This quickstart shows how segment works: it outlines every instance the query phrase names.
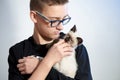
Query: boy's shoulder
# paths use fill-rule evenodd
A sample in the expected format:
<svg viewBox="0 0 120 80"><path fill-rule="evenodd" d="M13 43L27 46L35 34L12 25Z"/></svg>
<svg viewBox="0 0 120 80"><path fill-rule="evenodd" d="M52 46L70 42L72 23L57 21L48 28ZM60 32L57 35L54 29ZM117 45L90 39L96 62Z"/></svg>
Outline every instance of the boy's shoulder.
<svg viewBox="0 0 120 80"><path fill-rule="evenodd" d="M29 54L28 51L29 50L33 49L32 48L31 45L30 36L29 38L19 42L15 44L9 48L9 54L14 56L15 58L16 56L16 59L22 58L24 56Z"/></svg>
<svg viewBox="0 0 120 80"><path fill-rule="evenodd" d="M27 44L29 44L29 40L30 36L28 39L24 39L23 41L18 42L9 48L19 48L25 46Z"/></svg>

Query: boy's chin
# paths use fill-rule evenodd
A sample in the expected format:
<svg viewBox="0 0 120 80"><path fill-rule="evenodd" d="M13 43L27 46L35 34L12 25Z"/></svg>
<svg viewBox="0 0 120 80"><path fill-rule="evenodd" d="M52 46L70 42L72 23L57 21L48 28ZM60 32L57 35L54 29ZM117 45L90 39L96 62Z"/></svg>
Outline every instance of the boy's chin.
<svg viewBox="0 0 120 80"><path fill-rule="evenodd" d="M57 39L59 36L60 35L57 35L53 36L53 39Z"/></svg>

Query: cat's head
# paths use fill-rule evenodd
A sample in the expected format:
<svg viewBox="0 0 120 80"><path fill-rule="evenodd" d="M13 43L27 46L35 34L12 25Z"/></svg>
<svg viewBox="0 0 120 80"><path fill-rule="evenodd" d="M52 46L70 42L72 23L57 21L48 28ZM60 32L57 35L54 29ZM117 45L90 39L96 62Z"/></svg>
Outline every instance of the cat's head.
<svg viewBox="0 0 120 80"><path fill-rule="evenodd" d="M67 34L61 33L60 36L61 34L60 38L64 39L66 43L67 42L68 43L73 47L82 43L83 41L81 38L76 36L75 34L76 30L77 32L76 25L74 25Z"/></svg>
<svg viewBox="0 0 120 80"><path fill-rule="evenodd" d="M76 30L77 32L76 25L74 25L67 34L63 34L65 33L61 32L59 38L55 39L52 43L47 44L46 47L49 48L52 46L54 46L52 45L56 43L60 40L58 39L62 39L66 40L64 41L68 43L73 47L74 47L82 43L83 42L82 38L76 36L75 34Z"/></svg>

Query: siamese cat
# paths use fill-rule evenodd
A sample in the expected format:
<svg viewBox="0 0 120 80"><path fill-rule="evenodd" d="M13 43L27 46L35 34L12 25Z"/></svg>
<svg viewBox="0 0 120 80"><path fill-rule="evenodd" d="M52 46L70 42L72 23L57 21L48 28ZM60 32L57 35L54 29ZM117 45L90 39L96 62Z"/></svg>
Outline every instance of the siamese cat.
<svg viewBox="0 0 120 80"><path fill-rule="evenodd" d="M65 42L69 43L74 49L73 53L72 54L72 55L65 57L58 63L56 63L53 67L57 70L65 75L70 77L73 78L74 78L77 70L78 65L77 64L75 56L76 54L75 49L77 46L78 45L82 43L82 39L81 38L76 36L75 34L76 30L76 26L74 25L72 29L66 34L62 33L60 33L60 37L57 39L56 39L51 43L46 46L48 48L52 47L51 46L59 41L60 38L61 40L61 38L65 40Z"/></svg>

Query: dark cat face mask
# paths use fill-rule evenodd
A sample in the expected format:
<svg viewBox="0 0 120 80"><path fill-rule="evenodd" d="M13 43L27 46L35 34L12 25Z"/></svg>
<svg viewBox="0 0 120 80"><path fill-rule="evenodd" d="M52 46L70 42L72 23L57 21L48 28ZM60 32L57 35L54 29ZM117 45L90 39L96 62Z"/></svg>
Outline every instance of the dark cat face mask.
<svg viewBox="0 0 120 80"><path fill-rule="evenodd" d="M76 30L77 32L76 25L74 25L67 34L63 34L65 33L61 32L59 38L55 39L52 43L48 44L47 47L50 48L51 46L59 41L59 39L64 39L65 41L65 42L69 43L72 47L76 46L82 43L83 42L82 38L76 36L75 34Z"/></svg>

